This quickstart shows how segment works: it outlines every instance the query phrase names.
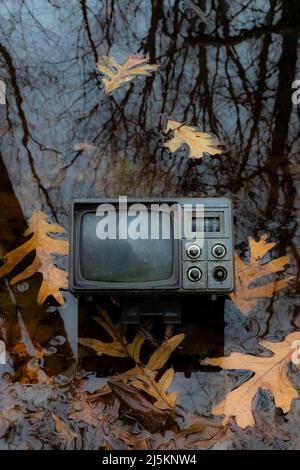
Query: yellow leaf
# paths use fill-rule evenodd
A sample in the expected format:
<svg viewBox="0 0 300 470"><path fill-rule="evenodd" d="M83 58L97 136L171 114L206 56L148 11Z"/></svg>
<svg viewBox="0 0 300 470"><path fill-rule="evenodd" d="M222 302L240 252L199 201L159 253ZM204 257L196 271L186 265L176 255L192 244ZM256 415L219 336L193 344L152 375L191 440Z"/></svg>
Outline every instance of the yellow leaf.
<svg viewBox="0 0 300 470"><path fill-rule="evenodd" d="M153 371L158 370L163 367L169 358L171 354L183 340L185 336L184 334L180 334L170 338L159 346L159 348L153 353L146 366L146 368Z"/></svg>
<svg viewBox="0 0 300 470"><path fill-rule="evenodd" d="M0 267L0 278L11 272L28 254L34 251L36 255L31 265L26 268L22 272L11 279L10 284L14 285L20 281L28 278L38 272L42 274L43 279L38 296L38 303L42 304L47 297L51 295L56 299L59 304L64 305L64 299L59 289L67 287L67 272L57 268L54 263L51 255L68 255L68 241L55 239L49 236L49 233L66 233L66 230L61 226L57 224L51 224L46 221L47 215L41 211L35 211L28 222L29 227L24 233L25 237L32 235L30 239L20 246L8 253L4 257L5 264Z"/></svg>
<svg viewBox="0 0 300 470"><path fill-rule="evenodd" d="M287 286L292 277L272 281L259 286L251 286L251 284L265 276L279 272L284 270L285 266L291 262L290 256L283 256L267 263L262 264L262 259L266 253L274 247L277 243L266 243L267 235L263 235L257 243L253 238L249 237L250 256L248 262L243 262L237 254L235 257L235 271L236 275L235 286L235 292L231 293L230 298L246 316L255 306L258 298L271 298L274 293Z"/></svg>
<svg viewBox="0 0 300 470"><path fill-rule="evenodd" d="M106 56L102 56L97 65L98 69L105 77L102 79L106 93L109 94L123 85L133 80L138 75L150 76L152 72L156 71L159 66L154 64L148 64L149 60L148 56L144 57L140 56L131 56L122 64L118 64L113 57Z"/></svg>
<svg viewBox="0 0 300 470"><path fill-rule="evenodd" d="M231 370L236 369L253 371L254 375L244 383L229 393L224 400L213 408L212 413L216 415L224 414L224 425L226 425L230 417L235 417L238 425L242 428L255 425L255 421L252 410L252 402L259 388L270 390L273 394L276 407L281 408L284 413L289 412L293 398L298 398L299 394L287 376L287 368L288 364L291 360L291 356L295 350L293 346L294 341L300 340L300 332L296 332L288 335L283 342L277 343L262 341L261 344L274 353L271 357L260 357L248 355L244 355L236 352L227 357L207 359L204 362L208 364Z"/></svg>
<svg viewBox="0 0 300 470"><path fill-rule="evenodd" d="M176 404L177 395L176 392L168 393L167 391L173 380L174 374L173 368L169 368L161 377L159 381L156 380L157 371L165 365L172 353L184 339L185 335L183 334L178 334L163 343L154 351L146 365L139 364L134 368L120 375L125 381L129 381L132 386L138 389L142 390L155 399L155 406L160 409L173 409Z"/></svg>
<svg viewBox="0 0 300 470"><path fill-rule="evenodd" d="M67 447L74 447L73 442L78 436L78 434L72 431L66 424L59 416L52 412L51 415L53 420L55 424L55 429L60 438L64 441Z"/></svg>
<svg viewBox="0 0 300 470"><path fill-rule="evenodd" d="M137 334L134 339L132 343L128 344L127 345L127 350L130 357L137 363L140 361L140 351L145 339L142 335L138 334Z"/></svg>
<svg viewBox="0 0 300 470"><path fill-rule="evenodd" d="M173 368L168 369L161 377L159 381L156 380L157 371L165 365L172 353L182 341L186 335L182 334L174 336L163 343L153 352L146 365L142 364L140 358L140 351L145 339L143 335L138 332L130 344L126 340L123 325L112 323L107 311L101 310L101 315L95 319L99 325L109 333L113 342L103 342L97 339L85 338L79 338L79 343L93 349L99 354L106 354L117 357L131 357L136 363L135 367L125 372L118 375L118 380L127 383L138 389L143 391L155 399L155 406L160 409L173 409L176 404L176 392L168 393L167 390L173 381L174 373ZM105 385L97 393L104 395L111 392L109 385Z"/></svg>
<svg viewBox="0 0 300 470"><path fill-rule="evenodd" d="M189 158L202 158L204 153L214 155L223 153L219 147L221 144L215 137L207 133L201 132L194 127L183 124L173 120L168 120L166 133L172 133L172 137L168 141L164 143L164 147L168 149L172 153L176 152L184 144L188 145L189 149Z"/></svg>
<svg viewBox="0 0 300 470"><path fill-rule="evenodd" d="M78 342L84 346L86 346L96 351L98 356L99 355L104 354L116 357L128 357L128 355L122 345L119 345L114 342L108 343L110 342L103 342L99 340L90 338L80 338L79 337Z"/></svg>
<svg viewBox="0 0 300 470"><path fill-rule="evenodd" d="M175 408L177 396L176 392L168 393L167 391L173 380L174 376L174 369L170 368L163 374L159 381L155 381L156 372L150 371L146 369L140 375L137 370L135 376L129 379L130 385L140 390L142 390L153 398L155 399L154 405L160 409L171 409Z"/></svg>
<svg viewBox="0 0 300 470"><path fill-rule="evenodd" d="M58 416L51 412L54 423L55 421L55 425L56 431L60 434L65 432L66 426L63 420Z"/></svg>
<svg viewBox="0 0 300 470"><path fill-rule="evenodd" d="M116 357L130 357L138 363L141 347L145 339L140 333L137 333L132 343L127 343L125 336L125 331L122 331L123 324L114 324L109 317L108 313L104 310L101 310L101 317L95 317L94 320L104 329L108 332L112 339L112 342L104 342L96 339L88 338L79 338L78 342L83 345L95 350L98 355L105 354Z"/></svg>

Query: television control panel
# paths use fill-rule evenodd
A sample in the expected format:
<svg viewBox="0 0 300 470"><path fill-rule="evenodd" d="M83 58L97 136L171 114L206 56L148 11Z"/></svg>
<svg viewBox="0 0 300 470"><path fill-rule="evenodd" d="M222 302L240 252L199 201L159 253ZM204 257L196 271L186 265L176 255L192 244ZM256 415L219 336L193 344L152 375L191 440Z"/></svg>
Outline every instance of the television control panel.
<svg viewBox="0 0 300 470"><path fill-rule="evenodd" d="M199 239L183 237L181 243L182 286L185 291L193 290L220 293L231 292L234 288L234 264L233 231L232 212L231 201L225 198L217 198L215 199L208 199L194 200L192 212L189 218L192 222L193 232L197 232L200 234ZM204 205L203 212L198 215L193 211L197 203Z"/></svg>

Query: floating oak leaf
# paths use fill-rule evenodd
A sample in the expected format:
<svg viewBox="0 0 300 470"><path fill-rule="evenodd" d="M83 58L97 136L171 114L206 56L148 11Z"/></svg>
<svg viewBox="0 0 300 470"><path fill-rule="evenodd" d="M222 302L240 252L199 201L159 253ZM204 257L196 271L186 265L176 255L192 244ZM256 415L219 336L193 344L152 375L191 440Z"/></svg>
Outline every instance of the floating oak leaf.
<svg viewBox="0 0 300 470"><path fill-rule="evenodd" d="M140 362L138 362L134 368L121 374L118 378L134 387L138 390L142 390L153 399L156 407L162 410L174 409L175 405L176 405L177 393L175 392L170 393L167 391L173 380L174 376L174 370L172 367L166 370L159 380L156 380L157 373L168 361L172 353L179 345L183 340L185 336L184 334L178 334L163 342L153 353L148 361L145 365Z"/></svg>
<svg viewBox="0 0 300 470"><path fill-rule="evenodd" d="M300 395L287 376L287 368L289 363L292 359L292 355L295 351L293 343L300 340L300 332L296 332L288 335L283 342L278 343L265 341L261 341L261 345L273 352L273 355L269 357L260 357L249 355L245 355L235 352L227 357L205 359L204 363L215 366L219 366L224 369L235 370L235 369L252 371L254 375L244 383L228 393L224 400L213 408L212 413L216 415L224 414L224 425L226 425L230 417L235 417L237 424L242 428L255 425L255 420L252 409L252 403L259 388L272 391L276 407L281 408L285 414L290 410L292 401Z"/></svg>
<svg viewBox="0 0 300 470"><path fill-rule="evenodd" d="M73 403L73 407L75 411L68 415L68 419L82 421L95 427L98 427L103 417L105 407L105 403L103 403L97 399L96 403L90 403L89 398L94 397L91 393L90 397L87 396L86 392L82 392L81 394L77 396Z"/></svg>
<svg viewBox="0 0 300 470"><path fill-rule="evenodd" d="M51 415L55 425L55 429L60 438L64 443L64 448L67 449L73 449L75 445L74 442L77 437L78 439L78 434L72 431L70 427L65 423L61 417L52 412L52 414Z"/></svg>
<svg viewBox="0 0 300 470"><path fill-rule="evenodd" d="M131 343L126 342L124 326L112 323L107 312L101 310L101 316L94 319L110 334L112 342L104 342L96 339L86 338L79 338L79 343L93 349L99 354L107 354L116 357L131 357L135 362L137 366L117 376L117 380L129 384L137 390L142 390L153 399L156 407L160 409L171 409L175 407L177 397L176 392L168 393L168 388L172 382L174 375L174 370L171 368L164 372L160 379L156 380L157 373L166 363L172 353L182 341L185 335L183 334L176 335L165 341L153 352L146 364L142 363L140 357L140 351L145 339L145 338L139 331ZM106 385L99 390L100 396L111 392L110 385Z"/></svg>
<svg viewBox="0 0 300 470"><path fill-rule="evenodd" d="M158 408L148 400L130 384L125 384L120 381L113 381L109 383L114 393L120 401L128 410L128 414L134 417L149 431L153 433L165 426L167 422L172 422L172 419L167 409L162 410Z"/></svg>
<svg viewBox="0 0 300 470"><path fill-rule="evenodd" d="M148 362L144 367L137 367L125 373L129 383L138 390L142 390L151 397L155 399L155 406L161 410L174 408L176 404L177 394L176 392L169 393L168 389L172 382L174 377L174 369L172 368L167 369L160 378L159 380L156 380L157 371L165 365L171 354L184 339L184 334L176 335L166 341L153 353Z"/></svg>
<svg viewBox="0 0 300 470"><path fill-rule="evenodd" d="M221 423L214 422L214 420L201 416L193 415L191 418L186 414L187 422L190 418L191 424L182 428L179 432L169 431L164 440L158 439L153 444L153 449L157 450L170 449L174 450L177 449L189 449L193 450L204 449L209 449L215 445L222 443L225 439L226 435L230 433L229 429L227 427L223 427Z"/></svg>
<svg viewBox="0 0 300 470"><path fill-rule="evenodd" d="M140 333L137 333L131 344L126 341L124 326L121 324L114 324L105 310L101 310L101 317L94 317L95 321L100 324L101 327L108 332L112 339L112 342L104 342L96 339L88 338L78 338L79 343L96 351L98 355L106 354L115 357L130 357L137 362L139 361L140 350L145 339Z"/></svg>
<svg viewBox="0 0 300 470"><path fill-rule="evenodd" d="M97 66L98 70L105 76L102 80L104 85L105 91L108 94L114 91L123 85L133 80L138 75L150 76L160 66L153 64L149 64L149 57L137 56L131 56L122 64L117 63L113 57L105 56L101 56Z"/></svg>
<svg viewBox="0 0 300 470"><path fill-rule="evenodd" d="M56 299L59 304L63 305L64 301L63 297L60 291L61 288L67 288L67 272L56 267L52 258L52 254L59 255L67 255L68 251L68 241L55 239L49 236L49 233L58 233L62 234L66 232L64 228L57 224L51 224L46 221L47 215L41 211L38 211L33 213L28 223L29 227L24 233L25 237L32 235L25 243L8 253L4 257L4 264L0 268L0 277L6 276L9 273L31 252L35 251L35 257L32 263L19 274L13 277L9 283L13 285L21 281L30 277L36 273L42 273L43 279L38 296L38 304L42 304L48 296L52 295Z"/></svg>
<svg viewBox="0 0 300 470"><path fill-rule="evenodd" d="M164 147L168 149L172 153L176 152L184 144L188 145L189 149L189 158L202 158L205 152L212 155L221 154L223 150L218 147L222 144L215 137L207 133L201 132L194 127L183 124L185 123L180 123L174 120L168 120L166 132L167 137L170 134L170 138L164 143Z"/></svg>
<svg viewBox="0 0 300 470"><path fill-rule="evenodd" d="M253 238L249 237L250 256L249 260L244 263L237 254L235 257L235 273L236 271L235 291L230 296L232 300L244 314L248 314L256 304L258 298L271 298L274 293L287 286L292 277L288 277L283 279L271 281L259 286L250 285L268 275L283 271L285 266L291 262L290 256L286 255L263 264L263 256L277 244L275 243L266 243L267 235L263 235L257 243Z"/></svg>

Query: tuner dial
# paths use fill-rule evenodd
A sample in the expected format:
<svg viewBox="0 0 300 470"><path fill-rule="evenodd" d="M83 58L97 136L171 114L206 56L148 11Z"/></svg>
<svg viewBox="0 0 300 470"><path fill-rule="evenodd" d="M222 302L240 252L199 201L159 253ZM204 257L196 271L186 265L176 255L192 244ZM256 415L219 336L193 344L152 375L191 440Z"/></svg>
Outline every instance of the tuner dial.
<svg viewBox="0 0 300 470"><path fill-rule="evenodd" d="M187 272L188 279L193 282L195 282L200 281L202 277L202 273L200 269L197 267L191 267Z"/></svg>
<svg viewBox="0 0 300 470"><path fill-rule="evenodd" d="M221 244L217 244L212 247L212 253L215 258L223 258L226 254L226 249L224 245Z"/></svg>
<svg viewBox="0 0 300 470"><path fill-rule="evenodd" d="M213 274L214 279L219 282L223 282L227 277L227 271L223 266L219 266L214 269Z"/></svg>
<svg viewBox="0 0 300 470"><path fill-rule="evenodd" d="M195 244L188 246L188 248L186 250L187 254L190 258L194 259L198 258L201 254L201 250L199 246Z"/></svg>

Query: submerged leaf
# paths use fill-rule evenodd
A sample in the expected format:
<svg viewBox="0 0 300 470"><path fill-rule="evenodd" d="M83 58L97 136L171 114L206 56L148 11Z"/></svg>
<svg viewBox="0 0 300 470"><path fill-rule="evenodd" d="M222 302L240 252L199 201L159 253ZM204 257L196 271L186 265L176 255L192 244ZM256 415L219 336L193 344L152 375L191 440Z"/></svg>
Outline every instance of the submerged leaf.
<svg viewBox="0 0 300 470"><path fill-rule="evenodd" d="M13 277L9 283L13 285L29 277L38 272L42 274L43 279L38 296L38 304L42 304L48 296L52 295L56 299L59 304L64 305L64 300L60 290L62 288L67 288L67 272L56 267L52 258L52 254L61 255L68 255L68 241L55 239L49 236L49 233L56 233L63 234L67 232L63 227L57 224L51 224L46 221L47 215L41 211L38 211L33 213L28 223L29 227L24 233L25 237L32 235L30 239L4 256L4 264L0 268L0 277L6 276L9 273L31 252L35 251L35 257L32 263L19 274Z"/></svg>
<svg viewBox="0 0 300 470"><path fill-rule="evenodd" d="M242 428L255 425L255 421L252 409L252 403L259 388L270 390L273 394L276 407L281 408L285 414L290 410L292 401L299 396L299 393L287 376L287 367L292 358L293 350L293 343L300 340L300 332L296 332L288 335L283 342L276 343L265 341L261 341L261 345L273 352L273 355L269 357L259 357L250 355L246 355L236 352L227 357L206 359L204 363L230 370L246 370L253 371L254 375L248 380L229 393L224 400L213 408L212 413L216 415L224 414L224 424L226 424L231 417L235 417L238 425Z"/></svg>
<svg viewBox="0 0 300 470"><path fill-rule="evenodd" d="M229 295L232 300L244 314L248 314L256 304L258 298L271 298L274 293L287 286L292 277L288 277L280 280L274 280L257 287L249 285L265 276L279 272L284 270L285 266L291 262L290 256L286 255L263 264L262 259L266 253L274 247L277 243L266 243L267 236L263 235L257 243L253 238L249 238L250 258L248 262L243 262L237 254L235 257L236 282L235 291Z"/></svg>
<svg viewBox="0 0 300 470"><path fill-rule="evenodd" d="M172 337L166 341L162 343L156 351L154 351L147 364L146 368L151 370L156 371L162 368L165 364L174 350L176 349L183 340L185 336L184 334L179 334Z"/></svg>
<svg viewBox="0 0 300 470"><path fill-rule="evenodd" d="M101 327L108 332L112 339L112 342L104 342L97 339L87 338L79 338L78 342L84 346L86 346L96 351L98 355L105 354L115 357L130 357L137 362L139 361L140 350L145 340L145 338L139 333L137 333L131 344L127 342L122 330L122 325L118 324L113 324L107 312L101 309L101 317L94 317L95 321L100 324Z"/></svg>
<svg viewBox="0 0 300 470"><path fill-rule="evenodd" d="M148 400L130 384L125 384L119 381L114 381L109 383L113 391L122 404L129 410L129 414L137 419L145 428L151 432L155 432L165 426L168 420L170 420L170 415L166 410L162 410L158 408Z"/></svg>
<svg viewBox="0 0 300 470"><path fill-rule="evenodd" d="M97 65L98 69L105 77L102 79L106 93L109 94L123 85L133 80L138 75L150 76L152 72L156 71L159 66L154 64L148 64L149 60L149 57L137 56L131 56L122 64L118 64L114 58L107 56L102 56Z"/></svg>
<svg viewBox="0 0 300 470"><path fill-rule="evenodd" d="M64 441L66 450L67 449L74 448L74 444L73 442L78 436L78 434L72 431L66 423L59 416L52 412L51 416L55 424L55 429L60 438Z"/></svg>
<svg viewBox="0 0 300 470"><path fill-rule="evenodd" d="M189 158L202 158L205 152L212 155L221 154L223 149L218 148L221 144L215 137L207 133L198 131L195 127L189 126L174 120L168 120L166 132L167 134L171 133L171 138L164 143L164 147L168 149L171 153L177 152L184 143L189 146Z"/></svg>
<svg viewBox="0 0 300 470"><path fill-rule="evenodd" d="M143 374L137 374L134 378L129 376L129 381L131 385L137 389L141 390L148 394L151 397L155 399L155 406L162 410L175 408L177 396L176 392L168 393L167 391L173 380L174 376L174 370L175 369L171 368L166 371L158 381L155 380L156 375L153 371L149 371L145 370Z"/></svg>
<svg viewBox="0 0 300 470"><path fill-rule="evenodd" d="M99 355L106 354L115 357L128 357L127 353L124 349L123 345L116 344L115 342L110 343L106 342L103 342L99 340L90 338L80 338L79 337L78 342L84 346L88 347L96 351L98 356Z"/></svg>
<svg viewBox="0 0 300 470"><path fill-rule="evenodd" d="M155 400L154 404L158 408L163 410L175 408L177 396L176 392L169 393L167 391L173 380L174 374L173 368L169 368L161 377L158 381L156 379L157 371L163 367L169 359L172 353L183 340L185 336L184 334L179 334L162 343L156 351L151 356L146 365L139 363L132 369L121 374L120 378L134 387L139 390L142 390Z"/></svg>
<svg viewBox="0 0 300 470"><path fill-rule="evenodd" d="M97 339L85 338L79 338L79 343L95 350L99 354L106 354L117 357L130 357L135 361L136 367L118 375L116 379L118 383L121 381L128 384L137 390L142 390L155 400L154 404L157 408L162 410L173 409L176 404L177 392L168 393L167 391L172 382L174 376L174 372L173 368L168 369L157 382L156 378L157 372L167 363L172 353L184 339L185 335L183 334L176 335L165 341L154 351L145 365L141 363L140 354L140 350L146 338L139 332L138 332L131 343L126 342L125 331L122 331L122 325L112 323L107 312L101 310L101 316L94 319L109 333L113 342L103 342ZM111 392L110 385L106 385L99 390L100 396Z"/></svg>

